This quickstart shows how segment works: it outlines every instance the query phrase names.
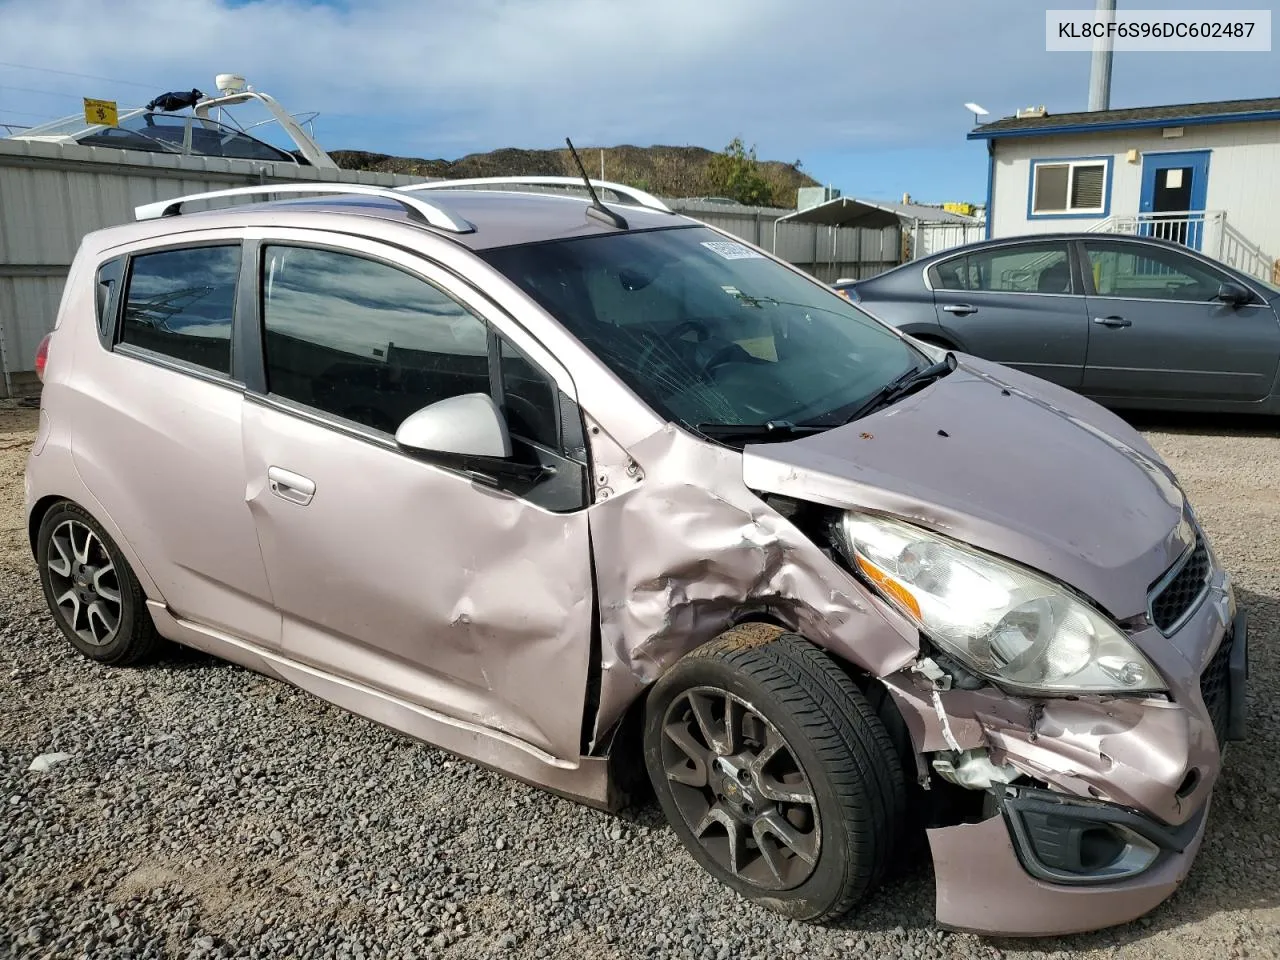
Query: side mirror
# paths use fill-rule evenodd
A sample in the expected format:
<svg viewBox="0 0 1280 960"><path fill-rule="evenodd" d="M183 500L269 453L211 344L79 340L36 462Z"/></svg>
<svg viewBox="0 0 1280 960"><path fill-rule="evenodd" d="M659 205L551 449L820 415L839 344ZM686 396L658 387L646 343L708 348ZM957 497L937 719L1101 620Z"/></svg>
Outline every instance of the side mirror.
<svg viewBox="0 0 1280 960"><path fill-rule="evenodd" d="M1243 286L1237 283L1228 281L1221 283L1217 293L1215 299L1234 306L1249 303L1253 298L1252 294Z"/></svg>
<svg viewBox="0 0 1280 960"><path fill-rule="evenodd" d="M404 420L396 431L395 440L399 446L412 452L498 459L511 458L512 448L505 420L490 396L482 393L472 393L441 400L417 411Z"/></svg>

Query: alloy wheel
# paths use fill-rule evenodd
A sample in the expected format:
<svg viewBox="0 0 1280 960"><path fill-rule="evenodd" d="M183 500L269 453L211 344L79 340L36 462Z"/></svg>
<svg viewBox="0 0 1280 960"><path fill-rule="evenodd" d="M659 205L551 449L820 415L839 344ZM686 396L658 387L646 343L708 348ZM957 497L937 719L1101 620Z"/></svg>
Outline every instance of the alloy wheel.
<svg viewBox="0 0 1280 960"><path fill-rule="evenodd" d="M786 890L802 884L814 871L821 847L820 815L813 789L790 744L762 713L742 698L716 687L700 686L681 692L667 708L662 727L662 764L677 808L706 854L724 870L762 890Z"/></svg>
<svg viewBox="0 0 1280 960"><path fill-rule="evenodd" d="M59 524L50 535L46 567L56 612L80 639L91 646L106 646L114 640L120 628L122 612L121 587L114 562L102 541L90 527L80 521L69 519Z"/></svg>

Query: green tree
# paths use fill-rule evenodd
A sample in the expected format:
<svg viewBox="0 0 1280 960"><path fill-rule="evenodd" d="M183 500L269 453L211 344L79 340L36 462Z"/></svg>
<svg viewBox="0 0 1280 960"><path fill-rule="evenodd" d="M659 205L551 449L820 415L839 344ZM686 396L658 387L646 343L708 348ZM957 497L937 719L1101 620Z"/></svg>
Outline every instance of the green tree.
<svg viewBox="0 0 1280 960"><path fill-rule="evenodd" d="M748 150L740 137L735 137L726 147L723 152L712 157L708 164L708 184L710 193L731 198L746 205L763 206L773 203L773 188L761 172L754 144Z"/></svg>

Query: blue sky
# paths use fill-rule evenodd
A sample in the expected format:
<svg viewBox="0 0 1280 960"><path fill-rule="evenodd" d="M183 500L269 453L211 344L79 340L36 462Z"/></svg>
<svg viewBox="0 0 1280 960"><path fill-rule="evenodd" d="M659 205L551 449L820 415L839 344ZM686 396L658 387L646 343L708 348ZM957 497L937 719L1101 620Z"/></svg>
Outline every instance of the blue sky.
<svg viewBox="0 0 1280 960"><path fill-rule="evenodd" d="M996 118L1035 103L1057 113L1085 108L1090 55L1044 52L1044 5L1020 0L903 0L891 6L835 0L244 0L0 0L0 122L32 123L77 111L82 95L139 104L171 88L213 90L214 73L236 71L295 111L320 110L316 136L323 146L446 159L501 146L555 147L570 135L579 146L658 143L722 148L734 135L756 144L761 158L802 161L812 175L857 196L891 199L909 191L916 200L984 199L986 162L984 145L964 140L973 120L962 104L977 100ZM1116 53L1111 104L1116 107L1280 95L1280 52L1244 54ZM1210 0L1160 0L1160 8L1205 8ZM1055 0L1047 6L1092 8L1092 0Z"/></svg>

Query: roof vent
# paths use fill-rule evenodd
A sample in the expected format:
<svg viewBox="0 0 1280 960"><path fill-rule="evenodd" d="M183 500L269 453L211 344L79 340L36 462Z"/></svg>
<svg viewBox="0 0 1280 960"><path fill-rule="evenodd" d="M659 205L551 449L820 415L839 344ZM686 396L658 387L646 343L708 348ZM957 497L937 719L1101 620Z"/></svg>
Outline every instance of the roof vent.
<svg viewBox="0 0 1280 960"><path fill-rule="evenodd" d="M1016 114L1017 119L1042 118L1048 115L1044 105L1039 106L1019 108Z"/></svg>

